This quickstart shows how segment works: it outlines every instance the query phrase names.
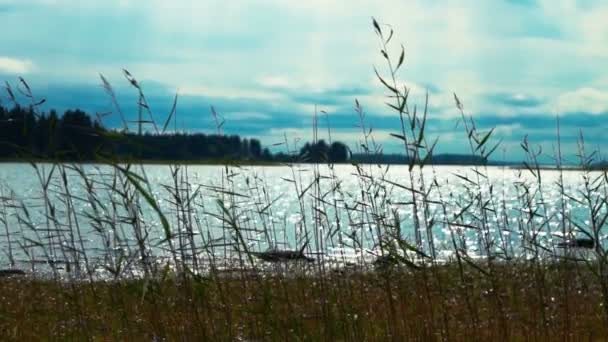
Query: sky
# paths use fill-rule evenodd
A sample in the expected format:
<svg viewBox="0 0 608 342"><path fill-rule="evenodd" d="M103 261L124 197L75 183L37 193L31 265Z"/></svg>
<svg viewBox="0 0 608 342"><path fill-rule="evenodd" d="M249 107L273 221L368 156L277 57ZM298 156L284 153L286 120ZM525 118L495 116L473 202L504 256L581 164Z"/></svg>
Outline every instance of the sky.
<svg viewBox="0 0 608 342"><path fill-rule="evenodd" d="M608 103L608 1L575 0L409 0L361 1L314 0L300 1L276 0L141 0L0 0L0 20L4 29L0 39L0 79L16 87L20 76L26 79L36 97L46 99L43 110L81 108L91 113L112 111L111 100L101 87L100 73L111 82L126 115L135 120L138 97L121 72L125 68L140 82L156 119L163 122L170 111L175 93L179 94L177 109L179 130L215 132L210 105L225 119L224 133L259 138L265 146L295 138L311 140L315 109L326 112L321 119L321 138L327 138L325 127L329 121L332 139L358 146L362 136L354 106L356 98L364 108L366 125L373 127L374 139L384 146L385 152L400 152L400 142L389 134L399 132L399 117L385 105L387 94L374 74L374 66L384 75L387 71L370 18L375 17L387 31L389 25L396 31L388 53L397 60L403 43L406 58L397 80L411 89L410 105L424 106L425 93L429 93L428 137L438 137L437 153L465 153L470 152L452 93L456 93L480 129L495 128L493 141L504 140L493 160L519 160L524 156L520 144L526 135L531 144L541 145L547 159L556 148L556 115L560 117L561 145L566 158L576 159L577 141L582 131L587 151L607 149ZM115 127L120 123L116 114L105 117L105 125ZM0 92L0 102L9 103L5 91Z"/></svg>

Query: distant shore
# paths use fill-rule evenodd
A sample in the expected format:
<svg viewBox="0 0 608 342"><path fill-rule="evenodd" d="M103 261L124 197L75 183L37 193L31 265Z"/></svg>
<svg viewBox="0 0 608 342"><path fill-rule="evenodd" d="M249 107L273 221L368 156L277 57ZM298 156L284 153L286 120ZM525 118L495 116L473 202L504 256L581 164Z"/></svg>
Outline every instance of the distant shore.
<svg viewBox="0 0 608 342"><path fill-rule="evenodd" d="M289 164L328 165L326 164L339 165L374 165L378 164L383 165L407 166L407 163L382 162L350 161L325 163L317 163L305 161L293 161L289 162L281 161L232 160L156 160L152 159L140 160L130 160L114 160L111 162L151 165L169 165L173 164L190 165L217 165L221 166L226 165L253 166L281 166ZM108 164L108 161L100 160L67 160L45 159L0 159L0 164L7 164L12 163L19 164L40 163L67 163L90 164ZM430 163L425 165L444 166L484 166L480 164L454 163ZM485 166L499 167L509 165L499 165L489 164Z"/></svg>
<svg viewBox="0 0 608 342"><path fill-rule="evenodd" d="M317 165L329 164L336 165L374 165L378 164L383 165L408 165L408 163L400 162L384 162L354 161L352 160L340 162L326 163L317 163L306 161L274 161L252 160L179 160L139 159L103 160L77 160L67 159L63 160L40 158L11 158L9 159L0 159L0 164L19 164L42 163L66 163L89 164L107 164L111 162L116 162L122 164L167 165L197 165L222 166L226 165L235 166L282 166L290 164ZM465 163L455 162L440 162L426 164L436 166L464 166L462 167L475 166L502 167L517 170L529 170L525 165L515 162L495 162L491 161L486 164ZM537 167L531 167L535 170L548 171L604 171L608 170L608 166L601 165L599 166L593 165L587 168L576 165L566 165L559 167L552 165L544 164Z"/></svg>

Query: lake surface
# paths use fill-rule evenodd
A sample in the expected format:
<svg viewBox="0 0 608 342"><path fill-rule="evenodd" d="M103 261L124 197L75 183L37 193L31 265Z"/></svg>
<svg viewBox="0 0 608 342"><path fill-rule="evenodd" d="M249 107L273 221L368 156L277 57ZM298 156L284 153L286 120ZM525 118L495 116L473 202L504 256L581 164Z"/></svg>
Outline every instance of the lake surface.
<svg viewBox="0 0 608 342"><path fill-rule="evenodd" d="M582 230L592 232L591 203L605 199L607 190L601 173L595 172L542 170L539 177L528 170L518 170L500 167L446 166L428 166L411 174L406 166L351 165L319 166L310 165L233 167L192 165L175 168L165 165L132 166L129 174L111 166L85 165L57 167L47 164L0 163L0 267L8 267L11 262L32 267L53 260L57 262L94 263L97 268L112 265L112 270L148 257L187 260L214 260L234 258L235 251L262 252L270 248L300 250L316 258L373 259L379 246L392 234L397 234L410 244L437 258L450 258L456 246L472 256L493 253L508 256L519 256L530 253L530 243L541 246L543 251L555 251L556 244L563 241L563 232ZM606 213L606 207L600 205L596 218ZM592 184L585 187L585 178Z"/></svg>

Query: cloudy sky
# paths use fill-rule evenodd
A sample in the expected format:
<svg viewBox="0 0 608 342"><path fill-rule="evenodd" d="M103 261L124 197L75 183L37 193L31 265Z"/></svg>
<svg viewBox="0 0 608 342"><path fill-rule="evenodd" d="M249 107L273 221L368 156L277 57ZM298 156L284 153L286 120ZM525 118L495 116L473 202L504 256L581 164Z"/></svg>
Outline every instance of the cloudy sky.
<svg viewBox="0 0 608 342"><path fill-rule="evenodd" d="M313 0L203 0L0 0L0 20L4 29L0 39L0 78L16 86L19 75L27 79L36 95L47 99L46 109L82 108L93 113L111 110L110 100L101 87L100 72L113 84L124 110L134 116L137 98L122 74L125 67L141 82L155 116L163 121L171 108L173 95L179 92L178 123L183 130L213 132L213 122L209 109L212 104L226 120L225 131L258 138L268 145L281 141L285 135L309 140L315 106L328 113L333 138L355 145L361 136L353 106L356 98L365 109L367 122L374 128L374 136L388 151L397 152L398 142L388 134L398 131L399 119L384 105L385 95L372 69L385 70L370 17L395 27L393 54L396 59L402 42L407 54L399 79L412 89L411 102L422 105L426 90L430 95L430 136L439 136L439 152L468 152L452 94L457 93L467 110L482 128L496 127L497 138L504 138L503 147L495 159L519 159L522 155L519 144L526 134L550 155L555 144L555 116L560 114L563 148L569 154L575 153L577 136L582 129L588 148L608 149L605 133L608 126L608 29L608 2L597 0L494 0L490 1L430 0L361 1ZM109 116L105 125L118 125L116 117ZM0 99L7 102L4 92Z"/></svg>

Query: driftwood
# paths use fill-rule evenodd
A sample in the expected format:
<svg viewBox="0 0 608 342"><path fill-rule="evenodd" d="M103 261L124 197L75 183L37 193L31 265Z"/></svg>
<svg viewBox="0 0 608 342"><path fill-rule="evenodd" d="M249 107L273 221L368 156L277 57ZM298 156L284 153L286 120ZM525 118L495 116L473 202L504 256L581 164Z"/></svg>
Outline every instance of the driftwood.
<svg viewBox="0 0 608 342"><path fill-rule="evenodd" d="M382 255L375 257L377 258L373 261L373 265L378 268L385 268L397 265L399 263L398 261L393 255L389 254L384 254L386 255Z"/></svg>
<svg viewBox="0 0 608 342"><path fill-rule="evenodd" d="M27 274L22 270L16 269L0 269L0 278L3 277L19 276L23 276Z"/></svg>
<svg viewBox="0 0 608 342"><path fill-rule="evenodd" d="M591 249L595 248L595 242L593 239L589 238L578 238L570 240L558 243L557 247L562 248L582 248Z"/></svg>
<svg viewBox="0 0 608 342"><path fill-rule="evenodd" d="M279 262L292 261L303 260L308 262L312 262L316 259L304 255L304 251L308 243L308 242L299 250L279 250L273 248L263 252L251 252L252 255L264 261L269 262Z"/></svg>

